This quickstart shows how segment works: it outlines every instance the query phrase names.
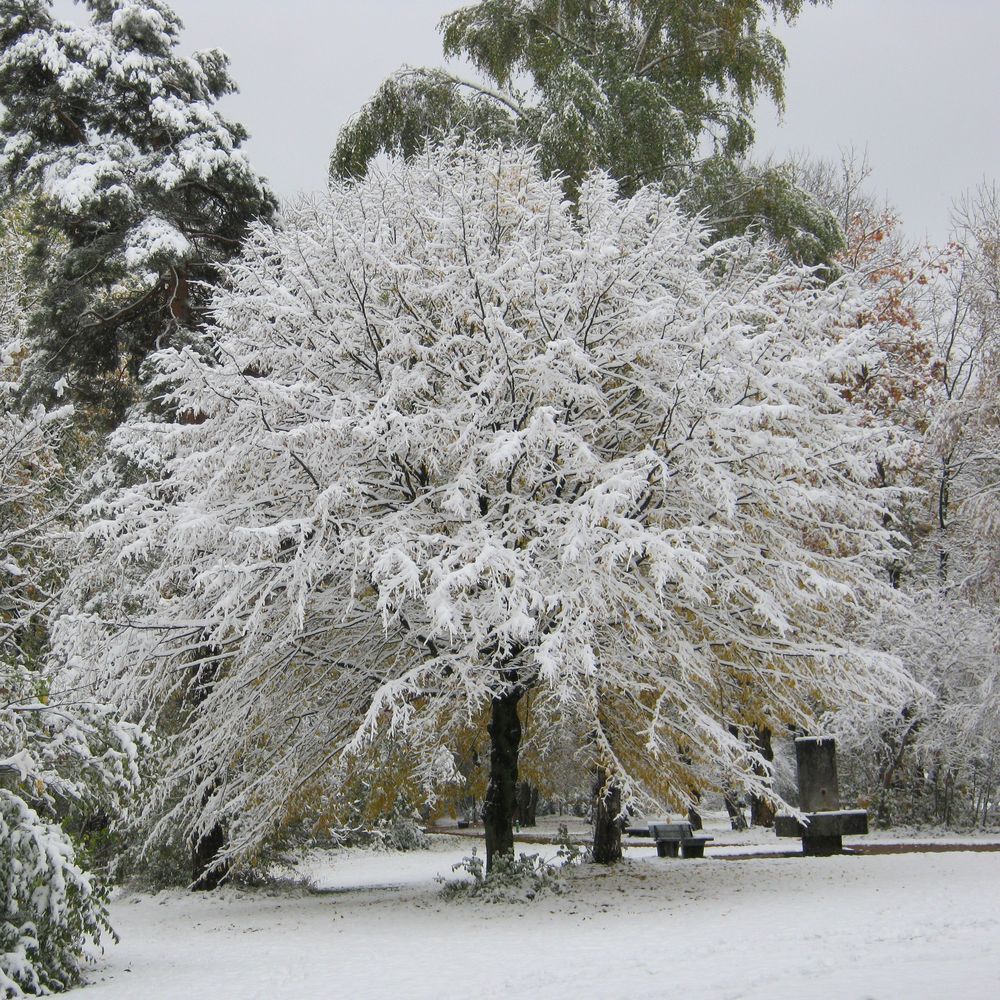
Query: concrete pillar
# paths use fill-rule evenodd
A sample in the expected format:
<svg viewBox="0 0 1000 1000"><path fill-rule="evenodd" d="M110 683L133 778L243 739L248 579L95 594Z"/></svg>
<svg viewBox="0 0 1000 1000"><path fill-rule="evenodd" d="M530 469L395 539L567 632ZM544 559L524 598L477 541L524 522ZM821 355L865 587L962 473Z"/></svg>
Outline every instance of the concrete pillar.
<svg viewBox="0 0 1000 1000"><path fill-rule="evenodd" d="M806 813L840 810L840 804L836 760L836 747L834 738L810 738L797 738L795 742L799 799L799 809Z"/></svg>

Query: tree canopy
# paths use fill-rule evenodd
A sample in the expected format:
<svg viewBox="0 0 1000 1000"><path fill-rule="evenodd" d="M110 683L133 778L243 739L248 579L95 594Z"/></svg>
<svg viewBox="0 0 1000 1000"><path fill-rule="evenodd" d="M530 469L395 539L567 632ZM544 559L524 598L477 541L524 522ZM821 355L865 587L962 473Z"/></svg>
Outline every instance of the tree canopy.
<svg viewBox="0 0 1000 1000"><path fill-rule="evenodd" d="M32 321L34 381L47 388L65 375L83 398L101 397L119 410L134 392L139 363L156 346L193 334L219 264L236 253L250 219L271 216L274 200L240 149L246 131L221 117L212 105L235 88L224 53L212 49L187 58L176 53L182 23L161 0L84 0L91 22L82 28L53 18L49 0L4 0L0 5L0 100L3 106L0 170L10 190L27 197L34 240L30 278L42 293Z"/></svg>
<svg viewBox="0 0 1000 1000"><path fill-rule="evenodd" d="M287 214L279 230L259 226L213 302L215 361L186 348L157 355L157 384L182 422L135 417L113 435L113 457L144 473L140 482L111 488L96 503L58 641L66 656L98 666L97 688L128 711L159 717L201 669L212 669L212 685L174 741L161 795L190 829L230 819L234 853L256 847L316 775L383 738L406 740L428 785L451 773L450 738L498 701L533 690L536 717L573 719L600 764L620 779L627 800L687 799L692 773L709 785L723 771L759 788L755 757L730 731L736 724L805 722L818 704L857 697L879 700L898 680L892 661L843 640L871 603L888 597L877 566L889 540L882 521L889 494L871 488L871 437L843 399L836 379L872 359L847 285L818 286L803 269L776 269L768 251L745 239L709 246L705 232L655 186L623 200L606 174L585 177L574 209L529 153L446 143L407 162L396 161ZM639 745L658 767L638 770Z"/></svg>
<svg viewBox="0 0 1000 1000"><path fill-rule="evenodd" d="M710 209L716 232L727 236L761 223L806 263L828 263L841 240L834 220L779 169L741 164L754 139L753 110L762 95L783 106L785 48L768 24L768 18L796 19L804 0L729 0L707 3L684 0L484 0L448 14L441 22L445 56L469 63L480 76L471 79L446 69L404 69L388 79L340 135L331 158L331 174L339 177L360 176L377 153L415 155L429 138L453 129L486 140L517 141L537 146L542 169L565 177L571 194L591 169L607 170L627 194L650 182L664 183L671 191L689 190L688 209Z"/></svg>

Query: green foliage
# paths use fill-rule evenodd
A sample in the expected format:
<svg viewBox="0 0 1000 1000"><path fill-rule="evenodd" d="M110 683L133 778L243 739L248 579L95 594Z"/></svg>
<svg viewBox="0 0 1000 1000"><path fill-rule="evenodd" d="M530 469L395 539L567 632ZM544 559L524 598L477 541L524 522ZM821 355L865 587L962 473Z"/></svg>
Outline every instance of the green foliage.
<svg viewBox="0 0 1000 1000"><path fill-rule="evenodd" d="M840 273L834 259L845 247L844 235L833 214L816 199L796 184L793 169L787 165L737 163L721 157L713 157L703 163L692 173L689 186L683 194L685 205L693 213L711 206L713 228L719 238L737 236L756 226L785 248L793 259L810 266L826 266L831 278Z"/></svg>
<svg viewBox="0 0 1000 1000"><path fill-rule="evenodd" d="M234 88L223 53L214 50L186 58L176 53L182 23L160 0L85 0L91 23L83 29L53 18L49 0L0 0L0 97L3 107L0 171L9 190L29 200L32 238L28 279L40 289L40 301L32 316L34 384L46 388L67 372L73 374L76 399L109 399L119 413L132 397L141 361L157 345L193 337L220 264L235 254L251 219L272 214L274 200L239 148L247 136L242 127L224 120L212 106Z"/></svg>
<svg viewBox="0 0 1000 1000"><path fill-rule="evenodd" d="M781 41L766 27L767 16L793 21L808 0L484 0L446 16L441 23L445 55L472 63L482 80L467 80L440 69L406 70L387 80L340 135L331 159L332 176L361 176L378 153L411 155L444 131L477 132L481 139L537 145L543 170L564 176L572 197L585 174L597 168L611 173L626 195L651 182L663 183L669 192L687 190L689 208L707 210L721 236L760 226L804 263L827 264L842 244L834 219L780 170L740 165L754 140L752 112L761 95L783 106L786 54ZM706 161L696 158L706 142L713 152Z"/></svg>
<svg viewBox="0 0 1000 1000"><path fill-rule="evenodd" d="M464 95L447 77L438 77L428 71L396 75L385 82L354 120L352 125L355 142L338 144L331 160L331 172L338 177L363 176L370 161L383 152L410 158L424 146L428 138L447 128L463 138L472 133L480 133L510 140L516 139L516 131L510 118L501 107L483 95Z"/></svg>

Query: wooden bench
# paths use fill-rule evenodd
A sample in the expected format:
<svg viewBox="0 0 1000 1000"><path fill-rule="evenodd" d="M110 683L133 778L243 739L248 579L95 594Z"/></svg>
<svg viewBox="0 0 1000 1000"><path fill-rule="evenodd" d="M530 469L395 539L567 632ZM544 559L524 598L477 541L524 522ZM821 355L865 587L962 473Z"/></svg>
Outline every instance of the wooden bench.
<svg viewBox="0 0 1000 1000"><path fill-rule="evenodd" d="M648 835L655 839L658 857L704 858L705 843L714 840L713 837L694 834L690 823L683 822L679 823L649 823L648 828Z"/></svg>

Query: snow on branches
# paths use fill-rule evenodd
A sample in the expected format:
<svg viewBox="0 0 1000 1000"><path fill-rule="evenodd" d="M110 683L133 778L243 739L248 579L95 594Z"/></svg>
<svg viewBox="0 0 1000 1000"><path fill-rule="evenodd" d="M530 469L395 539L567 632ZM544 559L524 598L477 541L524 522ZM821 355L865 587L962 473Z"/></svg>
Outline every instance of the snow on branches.
<svg viewBox="0 0 1000 1000"><path fill-rule="evenodd" d="M228 820L232 855L251 851L300 804L305 790L382 741L397 740L413 751L417 775L429 784L450 773L450 740L500 696L532 689L534 718L547 728L574 726L587 756L619 780L627 797L687 798L692 780L704 787L724 772L759 790L758 759L729 727L808 722L814 709L860 697L880 704L903 680L891 658L855 646L849 636L872 604L890 598L879 565L891 552L882 521L890 495L872 488L874 441L840 393L844 378L874 359L849 284L823 285L747 239L708 246L702 228L653 186L623 200L606 175L590 175L571 207L558 181L544 179L531 153L444 145L407 163L392 161L356 184L334 184L327 199L288 209L280 229L256 228L214 302L215 361L187 349L161 352L154 386L177 419L134 417L111 440L115 465L132 470L96 500L58 638L67 655L90 665L104 694L170 732L159 802L192 833Z"/></svg>
<svg viewBox="0 0 1000 1000"><path fill-rule="evenodd" d="M129 401L143 357L170 337L192 337L220 261L236 253L251 218L271 216L274 199L241 150L246 130L219 115L215 102L235 90L225 54L215 49L185 57L178 54L181 24L173 10L158 0L83 0L89 23L79 26L54 18L50 0L0 0L0 98L3 104L0 174L15 193L29 197L37 263L33 277L42 294L31 325L38 352L32 364L48 367L52 382L62 374L83 393L115 399L119 417Z"/></svg>
<svg viewBox="0 0 1000 1000"><path fill-rule="evenodd" d="M54 529L73 501L69 480L59 460L59 442L69 422L71 407L23 409L18 398L25 350L20 338L23 325L23 282L19 281L24 245L18 234L16 212L4 215L0 253L0 991L8 998L69 988L78 978L85 938L97 942L108 927L101 886L79 867L72 842L54 818L70 803L85 801L107 805L137 785L138 735L133 727L119 723L110 711L69 688L66 676L51 676L42 669L46 645L45 618L59 579Z"/></svg>

